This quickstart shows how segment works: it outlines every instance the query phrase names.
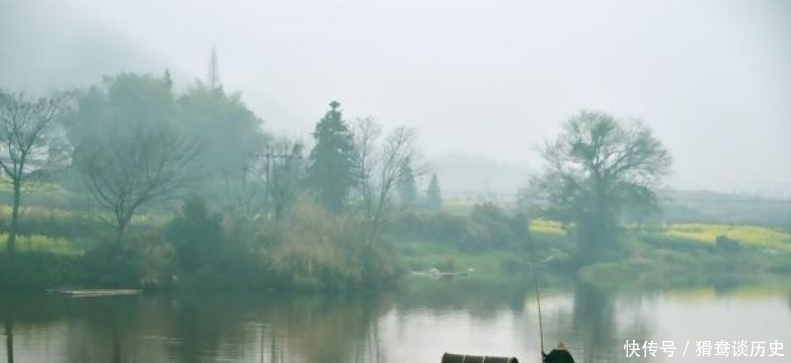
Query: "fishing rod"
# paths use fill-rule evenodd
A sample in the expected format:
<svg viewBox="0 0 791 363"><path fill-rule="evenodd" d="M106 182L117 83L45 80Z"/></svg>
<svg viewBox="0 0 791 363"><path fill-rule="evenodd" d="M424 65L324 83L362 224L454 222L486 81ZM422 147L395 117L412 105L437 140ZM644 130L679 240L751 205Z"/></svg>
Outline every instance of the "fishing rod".
<svg viewBox="0 0 791 363"><path fill-rule="evenodd" d="M543 331L541 311L540 297L538 284L537 271L535 262L532 263L535 288L536 296L538 311L539 324L540 336L540 342L541 352L544 352L543 335Z"/></svg>
<svg viewBox="0 0 791 363"><path fill-rule="evenodd" d="M536 266L537 262L535 261L536 251L533 241L530 235L528 230L526 235L527 239L528 248L530 249L530 255L531 263L533 271L534 283L538 312L539 326L540 342L540 346L542 354L542 362L543 360L544 345L543 334L543 326L541 310L540 295L538 280L538 271ZM541 261L542 264L546 263L552 260L556 256L553 254Z"/></svg>
<svg viewBox="0 0 791 363"><path fill-rule="evenodd" d="M543 338L543 330L541 310L540 297L539 287L538 280L538 275L535 262L532 262L533 270L534 281L536 296L538 311L539 322L540 338L540 343L542 352L544 351ZM553 254L546 258L539 263L543 264L552 260L556 256Z"/></svg>

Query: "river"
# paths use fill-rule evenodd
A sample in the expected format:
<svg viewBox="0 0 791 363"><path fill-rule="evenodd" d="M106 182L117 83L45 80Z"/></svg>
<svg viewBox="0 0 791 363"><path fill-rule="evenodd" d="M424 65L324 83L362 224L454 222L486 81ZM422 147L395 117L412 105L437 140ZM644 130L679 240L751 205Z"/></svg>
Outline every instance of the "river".
<svg viewBox="0 0 791 363"><path fill-rule="evenodd" d="M202 362L277 362L314 363L355 362L412 362L439 363L444 352L494 356L515 356L522 362L539 362L540 342L537 304L529 289L517 291L476 290L453 282L436 281L437 287L426 290L350 297L239 295L170 296L156 295L80 298L51 295L5 295L0 298L0 315L4 323L4 342L0 361L52 363L131 362L197 363ZM791 362L791 293L786 286L736 287L721 292L713 287L645 293L608 293L589 287L580 286L566 290L546 290L541 296L543 331L547 350L563 339L579 363L632 362ZM653 351L655 357L643 357Z"/></svg>

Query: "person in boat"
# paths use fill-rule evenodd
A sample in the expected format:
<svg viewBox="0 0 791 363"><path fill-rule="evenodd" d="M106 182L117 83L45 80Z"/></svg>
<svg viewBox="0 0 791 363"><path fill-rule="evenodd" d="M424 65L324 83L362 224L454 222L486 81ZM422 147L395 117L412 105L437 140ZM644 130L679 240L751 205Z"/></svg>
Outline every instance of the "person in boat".
<svg viewBox="0 0 791 363"><path fill-rule="evenodd" d="M542 351L543 362L548 363L575 363L574 359L568 350L564 342L559 342L556 348L552 350L549 354L546 354Z"/></svg>

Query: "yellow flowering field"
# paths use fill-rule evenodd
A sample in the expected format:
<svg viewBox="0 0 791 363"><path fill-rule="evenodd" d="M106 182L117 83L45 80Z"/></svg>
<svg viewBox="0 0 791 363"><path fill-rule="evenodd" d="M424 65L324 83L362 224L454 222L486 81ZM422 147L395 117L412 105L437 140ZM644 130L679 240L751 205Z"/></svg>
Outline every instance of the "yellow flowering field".
<svg viewBox="0 0 791 363"><path fill-rule="evenodd" d="M681 239L692 240L707 243L714 243L717 237L721 235L738 241L746 244L791 252L791 235L768 228L755 226L730 225L708 224L675 224L669 226L664 232L665 236Z"/></svg>

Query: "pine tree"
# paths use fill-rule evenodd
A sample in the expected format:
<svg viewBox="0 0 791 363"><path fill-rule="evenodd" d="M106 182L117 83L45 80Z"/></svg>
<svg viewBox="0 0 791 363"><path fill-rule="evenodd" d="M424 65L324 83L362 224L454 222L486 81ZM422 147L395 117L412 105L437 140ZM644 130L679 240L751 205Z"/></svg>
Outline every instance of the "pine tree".
<svg viewBox="0 0 791 363"><path fill-rule="evenodd" d="M352 135L342 118L338 102L334 101L329 104L331 108L316 126L313 136L316 142L310 154L310 164L308 172L309 183L318 196L320 202L327 210L337 213L341 212L346 203L349 192L353 185L354 179L352 168L354 151Z"/></svg>
<svg viewBox="0 0 791 363"><path fill-rule="evenodd" d="M428 187L427 192L427 203L429 208L433 210L439 210L443 207L443 202L440 188L437 176L436 174L433 174Z"/></svg>
<svg viewBox="0 0 791 363"><path fill-rule="evenodd" d="M168 68L166 68L164 73L163 78L166 83L167 87L172 90L173 81L170 73Z"/></svg>

